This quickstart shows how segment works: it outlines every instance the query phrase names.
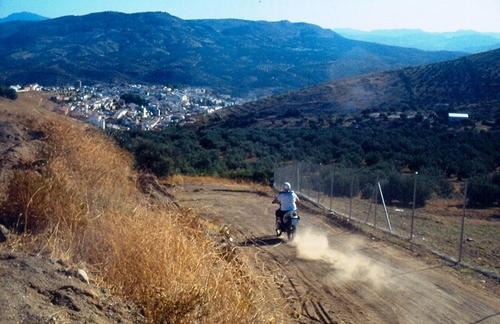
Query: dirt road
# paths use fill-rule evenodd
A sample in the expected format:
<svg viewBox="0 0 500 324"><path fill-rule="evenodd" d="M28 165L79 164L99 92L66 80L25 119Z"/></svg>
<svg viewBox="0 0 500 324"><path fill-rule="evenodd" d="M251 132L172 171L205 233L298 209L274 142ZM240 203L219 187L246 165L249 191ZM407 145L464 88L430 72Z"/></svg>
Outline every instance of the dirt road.
<svg viewBox="0 0 500 324"><path fill-rule="evenodd" d="M329 220L327 214L318 212L306 204L300 208L301 216L297 238L292 242L287 242L285 237L274 237L274 211L277 206L271 204L272 196L244 185L185 183L176 187L174 194L180 205L203 210L202 215L215 222L229 225L232 236L241 253L258 256L262 271L275 277L276 286L287 301L289 323L491 323L500 323L500 299L498 287L486 279L470 273L466 275L440 260L367 235L344 227L339 227Z"/></svg>

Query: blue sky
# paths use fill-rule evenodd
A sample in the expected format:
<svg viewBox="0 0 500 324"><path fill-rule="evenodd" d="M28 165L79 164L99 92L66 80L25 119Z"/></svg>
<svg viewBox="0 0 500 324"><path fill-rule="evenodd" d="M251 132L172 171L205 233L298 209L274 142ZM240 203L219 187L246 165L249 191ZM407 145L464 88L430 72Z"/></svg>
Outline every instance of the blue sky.
<svg viewBox="0 0 500 324"><path fill-rule="evenodd" d="M12 13L26 11L52 18L68 15L83 15L94 12L113 11L128 13L151 11L159 11L166 12L183 19L216 18L232 18L254 20L305 22L315 24L325 28L352 28L366 31L380 29L420 29L430 32L439 32L463 30L475 30L481 32L500 32L500 0L302 0L166 0L23 0L0 0L0 19Z"/></svg>

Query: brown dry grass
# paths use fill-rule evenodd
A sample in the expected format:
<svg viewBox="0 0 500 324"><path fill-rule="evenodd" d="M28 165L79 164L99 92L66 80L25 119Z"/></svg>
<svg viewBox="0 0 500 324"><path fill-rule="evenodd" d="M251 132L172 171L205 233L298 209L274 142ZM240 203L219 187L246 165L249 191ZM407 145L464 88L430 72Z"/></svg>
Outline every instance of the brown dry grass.
<svg viewBox="0 0 500 324"><path fill-rule="evenodd" d="M227 187L241 188L243 187L250 191L260 192L264 194L274 195L275 194L274 190L270 186L266 186L262 184L242 179L232 179L220 178L208 176L192 176L176 175L169 178L160 181L165 184L182 187L182 185L187 184L199 183L224 185Z"/></svg>
<svg viewBox="0 0 500 324"><path fill-rule="evenodd" d="M222 250L207 233L206 226L192 211L175 208L167 201L153 203L138 190L136 183L138 176L131 168L132 157L114 145L102 133L54 114L41 107L33 109L34 104L46 102L35 97L20 99L16 111L5 114L4 121L15 121L44 134L44 143L33 156L34 160L43 159L43 164L24 162L29 168L15 171L6 191L0 216L5 222L17 226L20 235L10 243L13 247L47 255L83 266L93 271L98 283L111 287L114 292L139 304L150 321L156 323L191 323L196 322L219 323L276 323L275 317L265 315L259 305L267 301L260 286L265 286L268 279L260 277L231 249ZM11 107L3 101L0 109ZM189 177L181 181L190 181Z"/></svg>

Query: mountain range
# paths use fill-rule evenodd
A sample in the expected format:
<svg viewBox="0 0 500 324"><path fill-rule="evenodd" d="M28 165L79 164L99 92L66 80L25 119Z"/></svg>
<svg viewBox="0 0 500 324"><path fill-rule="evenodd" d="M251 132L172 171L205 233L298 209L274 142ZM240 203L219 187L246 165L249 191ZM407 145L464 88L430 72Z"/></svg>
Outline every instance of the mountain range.
<svg viewBox="0 0 500 324"><path fill-rule="evenodd" d="M252 98L256 98L298 89L324 82L380 71L430 64L463 56L463 52L439 51L429 51L378 44L348 39L331 30L304 23L253 21L229 19L207 20L184 20L162 12L153 12L129 14L114 12L104 12L80 16L71 16L35 21L9 21L0 24L0 84L23 84L35 82L44 85L62 86L75 85L80 81L84 84L122 82L133 83L182 84L210 86L221 92Z"/></svg>
<svg viewBox="0 0 500 324"><path fill-rule="evenodd" d="M6 17L2 18L0 18L0 23L2 23L12 21L40 21L44 20L49 19L49 18L29 12L20 12L18 13L14 13Z"/></svg>
<svg viewBox="0 0 500 324"><path fill-rule="evenodd" d="M431 33L416 29L377 30L367 32L358 30L348 29L334 29L334 31L347 38L356 40L365 41L401 47L415 48L428 51L446 50L464 52L472 54L500 48L500 33L482 33L470 30L462 30L454 32Z"/></svg>

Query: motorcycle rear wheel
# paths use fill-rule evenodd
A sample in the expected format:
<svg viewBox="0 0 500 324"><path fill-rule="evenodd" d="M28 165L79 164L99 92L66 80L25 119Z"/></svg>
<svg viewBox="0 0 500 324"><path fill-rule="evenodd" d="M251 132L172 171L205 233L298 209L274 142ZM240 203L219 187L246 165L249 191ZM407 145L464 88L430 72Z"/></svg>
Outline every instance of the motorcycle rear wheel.
<svg viewBox="0 0 500 324"><path fill-rule="evenodd" d="M295 225L291 225L287 232L288 241L293 241L296 235L296 229Z"/></svg>

